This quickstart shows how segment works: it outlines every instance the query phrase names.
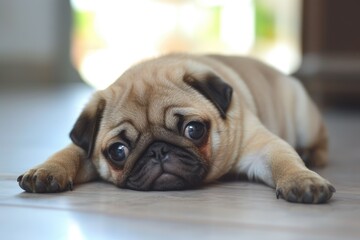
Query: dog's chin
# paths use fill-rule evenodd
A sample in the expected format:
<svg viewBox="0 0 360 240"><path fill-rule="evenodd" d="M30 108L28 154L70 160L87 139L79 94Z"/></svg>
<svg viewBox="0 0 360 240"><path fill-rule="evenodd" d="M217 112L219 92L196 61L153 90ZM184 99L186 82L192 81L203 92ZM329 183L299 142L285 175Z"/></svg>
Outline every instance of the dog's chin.
<svg viewBox="0 0 360 240"><path fill-rule="evenodd" d="M181 190L185 189L196 188L200 186L206 174L207 170L200 157L195 154L176 146L162 142L156 142L151 144L140 159L136 163L134 167L130 172L123 187L135 190L146 191L152 191L150 190L158 191Z"/></svg>
<svg viewBox="0 0 360 240"><path fill-rule="evenodd" d="M172 174L167 173L163 173L154 181L150 188L150 190L159 191L179 190L185 189L190 187L185 180L180 177L176 176Z"/></svg>
<svg viewBox="0 0 360 240"><path fill-rule="evenodd" d="M170 173L166 173L164 172L159 175L151 184L139 184L135 182L127 182L124 188L141 191L174 191L179 190L192 189L197 188L201 186L201 181L193 182L190 183L181 177Z"/></svg>

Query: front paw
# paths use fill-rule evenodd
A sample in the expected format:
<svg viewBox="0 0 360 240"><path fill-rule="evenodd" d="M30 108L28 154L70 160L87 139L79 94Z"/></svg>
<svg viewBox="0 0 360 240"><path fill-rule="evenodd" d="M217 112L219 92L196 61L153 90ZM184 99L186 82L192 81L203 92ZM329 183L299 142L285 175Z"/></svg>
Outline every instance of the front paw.
<svg viewBox="0 0 360 240"><path fill-rule="evenodd" d="M281 197L290 202L305 203L324 203L328 201L336 190L328 181L320 176L314 172L309 170L307 171L301 171L290 175L279 181L276 187L276 194L277 198Z"/></svg>
<svg viewBox="0 0 360 240"><path fill-rule="evenodd" d="M56 165L47 165L43 164L37 168L31 169L23 174L19 176L17 180L19 184L19 186L27 192L36 193L48 193L59 192L68 190L72 190L73 186L73 181L68 176L67 172L63 167Z"/></svg>

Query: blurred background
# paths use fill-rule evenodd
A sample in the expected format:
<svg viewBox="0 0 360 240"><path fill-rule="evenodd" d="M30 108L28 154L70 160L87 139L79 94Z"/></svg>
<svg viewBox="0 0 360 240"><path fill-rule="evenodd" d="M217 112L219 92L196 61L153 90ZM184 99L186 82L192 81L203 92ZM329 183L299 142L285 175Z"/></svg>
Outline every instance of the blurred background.
<svg viewBox="0 0 360 240"><path fill-rule="evenodd" d="M323 106L358 106L360 102L360 33L355 24L360 21L360 16L357 12L360 6L359 1L351 0L341 2L334 0L243 0L239 1L225 0L144 0L122 1L111 0L97 1L79 0L63 1L33 0L29 1L13 0L0 0L0 86L14 85L45 86L73 82L84 82L97 89L105 88L119 76L127 68L140 60L171 52L214 53L248 55L262 60L288 74L294 74L302 80L315 100Z"/></svg>

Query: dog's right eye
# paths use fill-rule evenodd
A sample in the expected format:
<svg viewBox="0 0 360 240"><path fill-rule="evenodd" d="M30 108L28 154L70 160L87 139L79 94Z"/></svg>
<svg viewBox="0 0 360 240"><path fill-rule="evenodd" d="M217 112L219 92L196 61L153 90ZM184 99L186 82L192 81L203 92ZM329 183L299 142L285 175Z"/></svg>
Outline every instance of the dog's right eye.
<svg viewBox="0 0 360 240"><path fill-rule="evenodd" d="M113 143L108 149L108 155L112 161L116 162L114 163L119 163L125 160L127 157L129 153L129 149L123 144L119 142L115 143Z"/></svg>

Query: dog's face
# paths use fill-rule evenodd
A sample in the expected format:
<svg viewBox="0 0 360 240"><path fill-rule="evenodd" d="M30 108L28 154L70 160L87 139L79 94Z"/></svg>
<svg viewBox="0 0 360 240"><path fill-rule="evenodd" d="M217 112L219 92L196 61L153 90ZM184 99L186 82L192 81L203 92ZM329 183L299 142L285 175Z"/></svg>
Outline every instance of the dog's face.
<svg viewBox="0 0 360 240"><path fill-rule="evenodd" d="M165 60L154 60L142 63L125 72L115 83L105 90L96 93L79 118L70 135L74 143L88 152L89 160L92 160L102 178L112 182L118 186L138 190L173 190L197 187L204 182L213 180L229 170L231 163L226 162L228 151L226 147L231 142L228 112L231 104L232 88L213 72L205 67L187 61L167 59Z"/></svg>

